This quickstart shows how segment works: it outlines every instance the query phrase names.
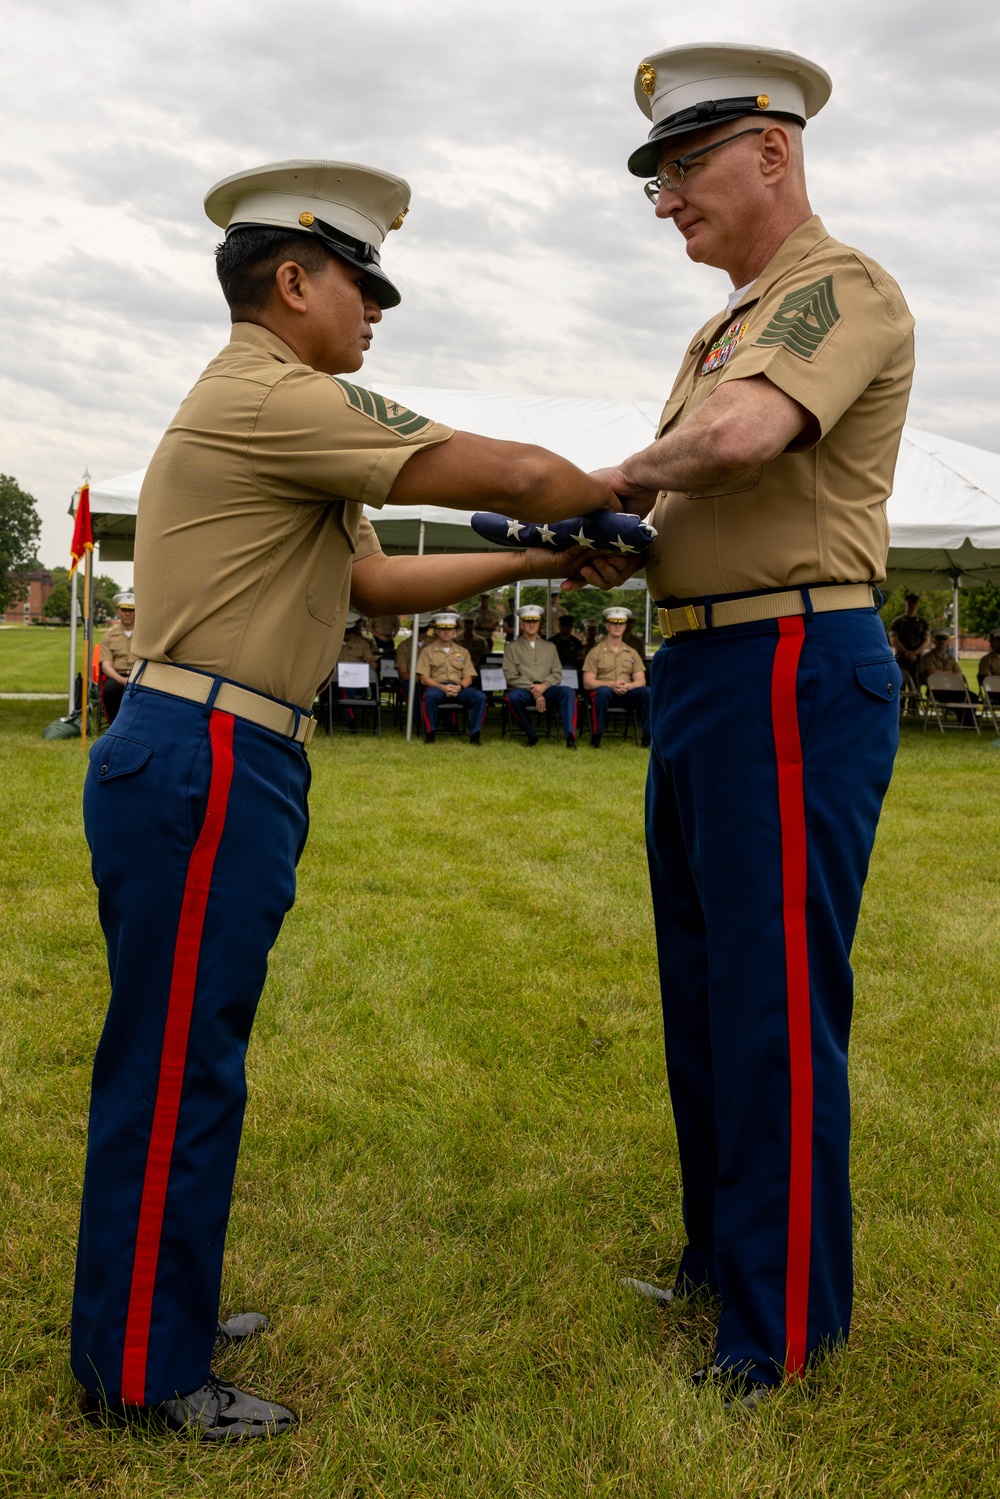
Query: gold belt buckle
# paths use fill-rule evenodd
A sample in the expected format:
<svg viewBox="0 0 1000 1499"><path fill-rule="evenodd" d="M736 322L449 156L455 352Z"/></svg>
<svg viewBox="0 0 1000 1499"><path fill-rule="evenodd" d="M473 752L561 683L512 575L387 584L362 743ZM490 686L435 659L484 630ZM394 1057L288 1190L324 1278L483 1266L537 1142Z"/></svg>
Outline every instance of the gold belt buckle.
<svg viewBox="0 0 1000 1499"><path fill-rule="evenodd" d="M695 606L689 605L685 605L684 611L688 624L690 630L695 631L699 630L701 626L698 619Z"/></svg>

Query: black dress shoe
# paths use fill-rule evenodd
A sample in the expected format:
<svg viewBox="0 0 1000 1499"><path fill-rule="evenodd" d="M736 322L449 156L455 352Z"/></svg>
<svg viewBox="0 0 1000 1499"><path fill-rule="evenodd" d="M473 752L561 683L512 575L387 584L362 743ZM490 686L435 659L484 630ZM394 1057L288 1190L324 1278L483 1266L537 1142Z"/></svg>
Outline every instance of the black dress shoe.
<svg viewBox="0 0 1000 1499"><path fill-rule="evenodd" d="M576 750L577 746L577 743L575 735L569 735L566 739L566 748L570 750Z"/></svg>
<svg viewBox="0 0 1000 1499"><path fill-rule="evenodd" d="M215 1342L216 1351L242 1344L251 1338L268 1329L270 1325L268 1320L262 1313L246 1312L241 1314L237 1314L224 1321L219 1318Z"/></svg>
<svg viewBox="0 0 1000 1499"><path fill-rule="evenodd" d="M436 735L434 731L425 734L425 743L430 744L434 743Z"/></svg>
<svg viewBox="0 0 1000 1499"><path fill-rule="evenodd" d="M601 735L595 734L592 733L590 737L590 746L596 749L600 747L601 741Z"/></svg>
<svg viewBox="0 0 1000 1499"><path fill-rule="evenodd" d="M779 1385L753 1379L749 1374L713 1365L704 1365L693 1372L690 1377L691 1384L697 1389L714 1388L721 1396L724 1409L754 1409L775 1393Z"/></svg>
<svg viewBox="0 0 1000 1499"><path fill-rule="evenodd" d="M538 742L537 736L533 735L526 738L523 743L525 747L535 747Z"/></svg>
<svg viewBox="0 0 1000 1499"><path fill-rule="evenodd" d="M471 733L469 737L469 744L479 748L481 744L481 731L476 731L478 732Z"/></svg>
<svg viewBox="0 0 1000 1499"><path fill-rule="evenodd" d="M245 1392L211 1372L205 1384L183 1396L177 1396L154 1405L141 1407L107 1403L86 1392L82 1404L84 1416L97 1424L134 1427L138 1426L192 1435L203 1441L231 1441L282 1435L297 1424L297 1417L290 1409Z"/></svg>
<svg viewBox="0 0 1000 1499"><path fill-rule="evenodd" d="M643 735L641 741L641 747L649 748L651 744L651 739L649 735Z"/></svg>

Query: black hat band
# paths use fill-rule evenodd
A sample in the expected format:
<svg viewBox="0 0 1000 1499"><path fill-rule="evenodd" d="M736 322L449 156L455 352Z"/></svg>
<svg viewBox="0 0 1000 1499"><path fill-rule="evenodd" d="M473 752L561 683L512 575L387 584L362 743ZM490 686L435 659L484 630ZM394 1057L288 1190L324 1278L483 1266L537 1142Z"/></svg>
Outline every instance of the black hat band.
<svg viewBox="0 0 1000 1499"><path fill-rule="evenodd" d="M648 137L648 142L653 142L667 135L678 133L685 127L694 128L739 117L750 113L761 114L786 113L770 108L770 100L767 107L762 107L759 102L760 96L745 96L703 101L667 117L656 124Z"/></svg>

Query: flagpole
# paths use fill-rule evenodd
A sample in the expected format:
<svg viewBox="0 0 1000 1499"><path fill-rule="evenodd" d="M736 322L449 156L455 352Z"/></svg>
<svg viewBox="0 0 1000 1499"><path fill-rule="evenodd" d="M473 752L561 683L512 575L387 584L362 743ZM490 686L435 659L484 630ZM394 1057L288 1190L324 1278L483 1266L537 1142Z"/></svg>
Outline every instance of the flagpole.
<svg viewBox="0 0 1000 1499"><path fill-rule="evenodd" d="M71 598L70 621L71 626L70 641L68 706L67 717L71 717L76 708L75 690L77 640L78 584L77 573L74 569L72 574L71 585Z"/></svg>
<svg viewBox="0 0 1000 1499"><path fill-rule="evenodd" d="M92 547L88 547L85 556L84 595L84 655L81 690L81 751L86 754L87 746L87 728L92 649L93 622L91 612L91 597Z"/></svg>

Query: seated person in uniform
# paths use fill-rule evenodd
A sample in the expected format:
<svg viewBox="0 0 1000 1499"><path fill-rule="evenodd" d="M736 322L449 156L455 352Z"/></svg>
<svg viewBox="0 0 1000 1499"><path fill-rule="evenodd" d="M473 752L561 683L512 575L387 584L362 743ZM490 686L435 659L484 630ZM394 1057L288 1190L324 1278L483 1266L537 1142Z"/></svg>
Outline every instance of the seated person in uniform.
<svg viewBox="0 0 1000 1499"><path fill-rule="evenodd" d="M915 684L919 684L921 668L920 659L929 639L929 627L926 619L916 613L920 597L915 594L906 594L904 601L904 613L895 617L889 625L889 641L900 669L911 677Z"/></svg>
<svg viewBox="0 0 1000 1499"><path fill-rule="evenodd" d="M132 592L123 592L113 596L117 606L117 619L103 635L100 644L101 695L108 722L112 723L117 715L127 681L135 660L132 649L135 619L135 602Z"/></svg>
<svg viewBox="0 0 1000 1499"><path fill-rule="evenodd" d="M364 619L356 615L348 615L348 624L336 663L363 663L371 667L377 667L377 660L371 646L362 632ZM345 705L341 711L345 714L350 734L358 734L356 715L347 704L353 699L367 696L367 692L357 688L339 687L336 671L330 685L330 690L339 701Z"/></svg>
<svg viewBox="0 0 1000 1499"><path fill-rule="evenodd" d="M577 710L576 692L562 685L562 666L554 644L542 638L540 634L543 611L541 606L525 605L518 611L521 623L521 634L505 646L502 665L507 684L506 700L511 712L526 732L528 748L537 744L538 736L527 710L534 701L539 716L550 706L557 708L561 714L567 748L576 750Z"/></svg>
<svg viewBox="0 0 1000 1499"><path fill-rule="evenodd" d="M549 637L559 657L560 662L563 667L579 670L586 652L582 640L573 632L571 615L564 614L559 618L558 631Z"/></svg>
<svg viewBox="0 0 1000 1499"><path fill-rule="evenodd" d="M491 603L491 595L483 592L479 597L478 608L474 616L474 632L483 637L487 644L487 649L492 648L493 637L499 623L499 616Z"/></svg>
<svg viewBox="0 0 1000 1499"><path fill-rule="evenodd" d="M479 747L486 710L485 693L471 686L475 673L470 653L455 641L459 616L452 612L437 614L433 621L437 637L423 646L416 664L418 679L422 687L421 708L426 744L435 742L439 706L445 700L457 702L469 709L469 743Z"/></svg>
<svg viewBox="0 0 1000 1499"><path fill-rule="evenodd" d="M369 619L368 623L375 653L379 657L392 657L395 650L395 638L400 628L400 620L398 615L380 615Z"/></svg>
<svg viewBox="0 0 1000 1499"><path fill-rule="evenodd" d="M981 691L986 678L992 676L1000 676L1000 629L990 631L989 638L989 651L981 657L977 667L977 679Z"/></svg>
<svg viewBox="0 0 1000 1499"><path fill-rule="evenodd" d="M956 675L960 677L964 675L957 661L948 648L952 633L946 629L938 629L933 634L932 648L920 657L920 677L924 683L932 673L946 673Z"/></svg>
<svg viewBox="0 0 1000 1499"><path fill-rule="evenodd" d="M966 684L966 679L959 664L948 648L948 643L951 638L950 632L944 628L933 632L933 647L920 658L920 668L922 681L926 684L933 673L943 673L954 677L957 691L962 692ZM975 723L972 710L955 707L948 709L963 727L974 727ZM942 701L947 702L946 696Z"/></svg>
<svg viewBox="0 0 1000 1499"><path fill-rule="evenodd" d="M462 618L462 634L459 642L463 648L467 650L473 662L476 674L478 676L480 662L491 647L492 641L488 644L486 639L475 632L475 617L470 614Z"/></svg>
<svg viewBox="0 0 1000 1499"><path fill-rule="evenodd" d="M594 648L598 641L598 627L596 622L589 622L585 625L583 642L585 655Z"/></svg>
<svg viewBox="0 0 1000 1499"><path fill-rule="evenodd" d="M591 712L591 746L598 749L604 731L608 709L612 702L637 708L642 718L642 745L648 747L650 740L649 715L649 690L646 684L645 664L638 652L623 641L625 629L631 617L631 611L621 606L614 606L602 611L608 635L588 652L583 665L583 687L590 694Z"/></svg>

